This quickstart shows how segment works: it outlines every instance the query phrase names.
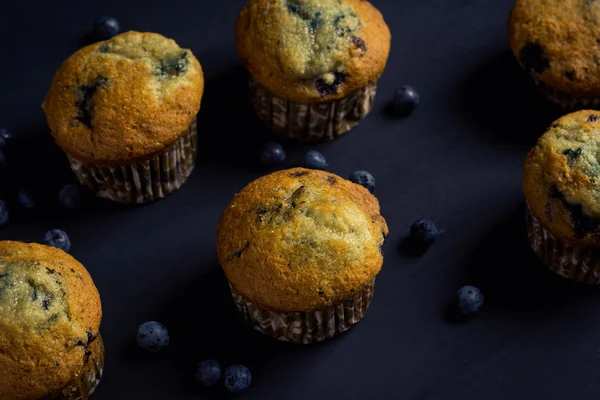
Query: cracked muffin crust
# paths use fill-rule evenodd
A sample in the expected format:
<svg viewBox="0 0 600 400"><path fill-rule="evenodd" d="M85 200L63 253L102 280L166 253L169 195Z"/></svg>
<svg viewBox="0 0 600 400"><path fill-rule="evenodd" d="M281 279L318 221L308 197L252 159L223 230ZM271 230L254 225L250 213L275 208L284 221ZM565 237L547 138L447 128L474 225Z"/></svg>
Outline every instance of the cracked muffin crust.
<svg viewBox="0 0 600 400"><path fill-rule="evenodd" d="M173 144L192 124L199 110L204 88L203 72L199 63L190 50L180 48L175 41L154 33L142 33L130 31L103 42L99 42L81 49L66 60L57 71L43 105L51 131L58 145L69 155L83 162L106 165L111 165L135 161L160 153Z"/></svg>
<svg viewBox="0 0 600 400"><path fill-rule="evenodd" d="M219 223L217 235L218 258L229 281L235 290L251 301L267 309L282 311L314 311L340 303L356 294L379 274L383 261L381 247L389 231L376 198L363 187L324 171L296 168L276 172L258 179L251 183L235 196L224 212Z"/></svg>
<svg viewBox="0 0 600 400"><path fill-rule="evenodd" d="M522 67L533 76L545 92L550 92L551 96L564 100L570 95L596 98L600 96L600 2L593 0L517 0L511 12L508 27L508 33L512 51Z"/></svg>
<svg viewBox="0 0 600 400"><path fill-rule="evenodd" d="M99 294L87 270L67 253L53 247L9 241L2 241L0 245L0 383L0 399L39 399L59 392L74 379L83 367L99 338L99 328L102 314Z"/></svg>
<svg viewBox="0 0 600 400"><path fill-rule="evenodd" d="M563 117L554 122L539 140L536 146L529 154L526 160L523 177L524 191L532 213L541 224L554 235L571 244L600 246L600 154L599 150L600 136L600 111L583 110Z"/></svg>
<svg viewBox="0 0 600 400"><path fill-rule="evenodd" d="M389 54L391 34L380 12L366 0L250 0L240 13L236 26L236 43L237 49L247 69L263 85L276 96L303 104L315 103L343 98L372 82L376 81L383 71Z"/></svg>

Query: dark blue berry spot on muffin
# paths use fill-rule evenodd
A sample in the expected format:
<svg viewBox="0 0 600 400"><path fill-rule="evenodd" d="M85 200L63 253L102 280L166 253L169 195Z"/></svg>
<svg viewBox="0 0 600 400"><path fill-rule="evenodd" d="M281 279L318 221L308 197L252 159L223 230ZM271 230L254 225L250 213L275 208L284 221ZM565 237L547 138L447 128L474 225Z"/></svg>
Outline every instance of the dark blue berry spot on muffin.
<svg viewBox="0 0 600 400"><path fill-rule="evenodd" d="M160 70L158 75L163 78L170 78L178 76L185 72L187 69L189 58L188 60L189 55L187 51L184 51L179 57L173 58L168 58L161 61Z"/></svg>
<svg viewBox="0 0 600 400"><path fill-rule="evenodd" d="M574 70L570 70L566 72L565 71L565 76L568 80L573 81L575 80L575 72Z"/></svg>
<svg viewBox="0 0 600 400"><path fill-rule="evenodd" d="M306 171L299 171L288 174L291 177L299 177L307 175L309 173Z"/></svg>
<svg viewBox="0 0 600 400"><path fill-rule="evenodd" d="M108 79L100 75L98 75L93 83L79 86L78 102L77 105L78 107L76 119L91 129L91 120L93 116L93 107L92 100L99 87L106 85Z"/></svg>
<svg viewBox="0 0 600 400"><path fill-rule="evenodd" d="M294 2L288 1L287 4L287 8L290 13L293 13L298 14L300 11L300 5Z"/></svg>
<svg viewBox="0 0 600 400"><path fill-rule="evenodd" d="M519 59L527 71L534 71L540 74L550 67L550 62L543 52L543 49L539 42L534 42L536 43L531 42L522 47L519 53Z"/></svg>
<svg viewBox="0 0 600 400"><path fill-rule="evenodd" d="M570 161L576 161L578 157L582 155L583 150L582 148L579 148L575 149L567 149L563 151L563 155L565 155L568 159Z"/></svg>
<svg viewBox="0 0 600 400"><path fill-rule="evenodd" d="M318 92L319 92L320 96L325 97L329 95L337 93L338 88L343 82L345 78L344 74L335 71L334 75L334 79L332 83L327 83L323 78L319 78L315 81L315 85Z"/></svg>
<svg viewBox="0 0 600 400"><path fill-rule="evenodd" d="M596 122L600 117L600 116L593 114L588 117L588 122Z"/></svg>
<svg viewBox="0 0 600 400"><path fill-rule="evenodd" d="M326 179L327 182L332 185L332 186L336 184L337 181L335 177L333 176L328 176Z"/></svg>
<svg viewBox="0 0 600 400"><path fill-rule="evenodd" d="M240 258L243 253L248 250L248 249L250 245L249 241L245 241L244 245L238 250L234 252L231 258Z"/></svg>
<svg viewBox="0 0 600 400"><path fill-rule="evenodd" d="M367 50L366 44L363 39L357 36L352 36L351 40L354 45L361 50L362 53L365 53Z"/></svg>
<svg viewBox="0 0 600 400"><path fill-rule="evenodd" d="M313 31L317 29L322 23L323 21L321 12L316 12L315 16L309 22L309 26Z"/></svg>
<svg viewBox="0 0 600 400"><path fill-rule="evenodd" d="M38 297L37 287L36 286L34 281L30 279L29 281L28 279L28 284L31 288L32 289L32 293L31 297L32 301L37 301Z"/></svg>
<svg viewBox="0 0 600 400"><path fill-rule="evenodd" d="M574 204L569 202L564 195L555 185L550 191L550 197L559 200L563 205L570 215L571 224L577 237L582 237L587 234L598 234L599 232L600 219L586 215L581 204Z"/></svg>

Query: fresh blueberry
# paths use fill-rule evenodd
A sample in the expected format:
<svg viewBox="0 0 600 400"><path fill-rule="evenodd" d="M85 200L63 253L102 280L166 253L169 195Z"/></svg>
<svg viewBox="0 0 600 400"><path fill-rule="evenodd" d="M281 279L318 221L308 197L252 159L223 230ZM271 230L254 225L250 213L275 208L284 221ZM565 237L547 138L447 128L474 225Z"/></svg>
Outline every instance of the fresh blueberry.
<svg viewBox="0 0 600 400"><path fill-rule="evenodd" d="M111 38L115 36L119 33L120 29L119 22L114 18L105 16L101 17L94 22L94 31L95 35L98 40L106 40Z"/></svg>
<svg viewBox="0 0 600 400"><path fill-rule="evenodd" d="M412 225L410 233L412 239L422 243L433 243L439 235L443 233L443 231L438 229L435 224L431 221L427 220L419 220Z"/></svg>
<svg viewBox="0 0 600 400"><path fill-rule="evenodd" d="M162 350L168 346L170 340L168 331L163 325L155 321L149 321L151 322L146 322L139 326L137 333L137 345L144 350L154 353L156 353Z"/></svg>
<svg viewBox="0 0 600 400"><path fill-rule="evenodd" d="M302 166L306 168L323 170L327 168L328 164L323 154L315 150L306 152L303 158L302 162Z"/></svg>
<svg viewBox="0 0 600 400"><path fill-rule="evenodd" d="M15 140L15 136L14 132L8 129L4 128L0 128L0 148L2 148L6 147Z"/></svg>
<svg viewBox="0 0 600 400"><path fill-rule="evenodd" d="M59 202L67 209L73 209L79 207L83 202L83 197L79 186L75 184L68 184L61 189L58 196Z"/></svg>
<svg viewBox="0 0 600 400"><path fill-rule="evenodd" d="M458 310L462 315L467 316L471 316L478 312L483 305L484 301L484 297L480 290L473 286L465 286L458 289L456 301Z"/></svg>
<svg viewBox="0 0 600 400"><path fill-rule="evenodd" d="M404 85L399 87L394 93L392 102L393 112L397 114L404 115L410 114L420 103L420 96L412 87Z"/></svg>
<svg viewBox="0 0 600 400"><path fill-rule="evenodd" d="M18 199L22 207L27 208L25 209L30 209L34 207L34 202L32 197L30 193L26 190L20 190L17 194Z"/></svg>
<svg viewBox="0 0 600 400"><path fill-rule="evenodd" d="M280 143L274 142L266 142L261 151L261 159L263 163L269 166L273 166L278 164L284 161L286 157L286 153Z"/></svg>
<svg viewBox="0 0 600 400"><path fill-rule="evenodd" d="M241 392L245 390L250 386L252 379L251 373L249 369L242 365L232 365L226 369L224 377L224 384L226 388L229 392L236 393Z"/></svg>
<svg viewBox="0 0 600 400"><path fill-rule="evenodd" d="M205 360L198 364L198 367L196 375L197 380L202 383L207 387L211 387L216 385L220 381L222 376L221 367L218 361L210 359L209 360Z"/></svg>
<svg viewBox="0 0 600 400"><path fill-rule="evenodd" d="M71 243L67 233L59 229L54 229L49 231L45 235L43 240L44 244L58 248L66 252L69 252L71 248Z"/></svg>
<svg viewBox="0 0 600 400"><path fill-rule="evenodd" d="M0 200L0 227L1 227L5 225L9 222L9 214L7 205L5 201L4 200Z"/></svg>
<svg viewBox="0 0 600 400"><path fill-rule="evenodd" d="M375 188L375 179L373 175L367 171L363 170L359 170L352 173L349 178L352 182L360 185L366 187L372 194Z"/></svg>

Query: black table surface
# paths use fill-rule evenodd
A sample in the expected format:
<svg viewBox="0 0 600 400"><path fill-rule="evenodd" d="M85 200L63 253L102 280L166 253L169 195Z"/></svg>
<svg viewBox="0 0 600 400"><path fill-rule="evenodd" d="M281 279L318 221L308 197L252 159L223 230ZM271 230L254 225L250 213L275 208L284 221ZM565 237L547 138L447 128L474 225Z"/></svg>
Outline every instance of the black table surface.
<svg viewBox="0 0 600 400"><path fill-rule="evenodd" d="M581 287L552 274L535 259L525 237L521 173L524 157L543 130L563 112L548 103L513 59L507 43L506 26L511 0L374 0L392 30L392 49L372 113L360 126L335 142L315 146L283 142L289 154L282 168L296 166L305 150L318 149L326 155L331 171L345 177L357 169L367 169L376 176L378 197L391 232L385 246L385 261L367 317L351 331L334 340L311 346L290 345L265 338L245 325L237 316L215 253L215 229L220 214L234 194L252 180L271 171L259 163L259 147L270 135L254 116L247 94L246 75L235 52L233 27L244 0L134 1L100 0L51 2L38 0L29 2L4 1L0 15L1 58L0 125L17 131L20 139L7 152L8 162L0 177L1 196L9 202L12 222L0 231L0 239L40 240L47 229L63 228L74 242L71 253L88 268L102 296L104 316L101 329L106 345L106 370L95 399L164 399L227 398L224 389L204 390L193 380L197 361L207 358L218 358L223 364L244 363L254 374L253 386L241 398L265 399L599 399L600 319L594 310L600 306L600 293L594 287ZM142 206L123 206L92 198L77 212L63 212L56 199L59 188L74 181L65 158L51 139L40 104L60 63L84 43L93 20L102 14L117 17L123 30L157 31L192 49L203 65L207 86L199 119L200 150L196 170L180 191L162 201ZM470 323L456 324L446 319L446 307L459 286L476 284L485 292L485 310ZM405 253L401 244L412 221L429 217L447 232L420 258ZM133 343L138 324L148 320L161 320L171 332L171 347L157 356L142 355ZM396 86L409 83L421 93L422 105L408 118L391 118L383 111ZM18 209L17 189L28 188L36 198L37 208L29 213Z"/></svg>

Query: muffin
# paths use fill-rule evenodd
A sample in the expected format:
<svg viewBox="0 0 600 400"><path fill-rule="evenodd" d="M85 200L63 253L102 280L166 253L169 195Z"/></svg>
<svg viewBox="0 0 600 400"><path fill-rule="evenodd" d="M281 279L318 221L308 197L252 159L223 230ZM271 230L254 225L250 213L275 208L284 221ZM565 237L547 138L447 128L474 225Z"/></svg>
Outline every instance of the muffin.
<svg viewBox="0 0 600 400"><path fill-rule="evenodd" d="M600 2L588 0L517 0L510 14L508 30L510 43L513 52L522 67L529 72L538 86L550 100L567 109L595 108L600 105L600 24Z"/></svg>
<svg viewBox="0 0 600 400"><path fill-rule="evenodd" d="M380 12L366 0L250 0L240 13L236 27L236 44L238 52L250 74L250 90L252 101L260 119L273 131L286 137L303 141L326 141L343 134L358 124L372 108L376 90L376 83L386 64L390 48L391 34Z"/></svg>
<svg viewBox="0 0 600 400"><path fill-rule="evenodd" d="M55 75L43 104L50 130L58 145L67 155L73 170L81 183L91 188L98 196L123 203L144 203L162 198L180 187L190 175L194 167L196 154L196 115L199 110L204 87L203 73L200 64L189 49L182 49L172 40L155 33L141 33L131 31L80 49L63 63Z"/></svg>
<svg viewBox="0 0 600 400"><path fill-rule="evenodd" d="M64 400L87 399L94 391L102 376L104 361L104 349L99 330L102 314L99 294L87 270L71 256L61 250L43 245L6 241L1 241L0 246L0 355L0 399L21 400L55 399Z"/></svg>
<svg viewBox="0 0 600 400"><path fill-rule="evenodd" d="M600 112L584 110L563 117L554 122L527 157L524 169L523 180L524 191L527 202L527 224L529 239L534 251L546 265L559 274L573 280L585 283L600 283L600 199L597 195L600 191L598 148L600 144Z"/></svg>
<svg viewBox="0 0 600 400"><path fill-rule="evenodd" d="M377 201L364 187L323 171L296 168L276 172L253 181L234 197L224 212L218 225L217 240L218 259L230 284L233 298L238 310L255 329L276 339L297 343L312 343L331 338L349 329L364 316L372 298L375 278L383 264L382 245L389 231Z"/></svg>

